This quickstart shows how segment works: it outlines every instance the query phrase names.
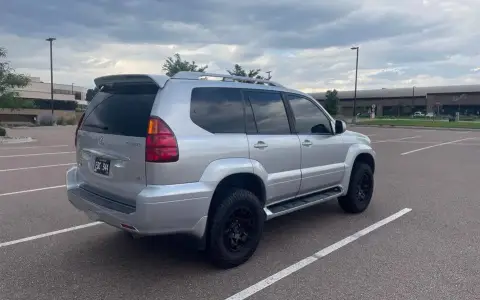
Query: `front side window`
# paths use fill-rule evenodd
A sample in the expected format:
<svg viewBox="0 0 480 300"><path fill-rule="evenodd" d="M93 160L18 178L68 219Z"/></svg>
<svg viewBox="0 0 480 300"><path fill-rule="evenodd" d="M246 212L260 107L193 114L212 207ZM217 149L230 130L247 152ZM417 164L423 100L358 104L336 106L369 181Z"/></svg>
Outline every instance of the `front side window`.
<svg viewBox="0 0 480 300"><path fill-rule="evenodd" d="M304 97L299 95L290 94L286 97L292 109L295 119L295 129L298 134L332 134L331 124L329 118L313 103L308 99Z"/></svg>

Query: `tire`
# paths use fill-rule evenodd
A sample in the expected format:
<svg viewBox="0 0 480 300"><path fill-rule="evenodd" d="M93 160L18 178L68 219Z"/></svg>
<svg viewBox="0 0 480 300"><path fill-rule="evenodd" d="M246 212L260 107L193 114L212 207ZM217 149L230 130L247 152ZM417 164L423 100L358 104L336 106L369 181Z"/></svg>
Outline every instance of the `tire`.
<svg viewBox="0 0 480 300"><path fill-rule="evenodd" d="M208 232L207 249L207 253L212 263L216 266L223 269L233 268L242 264L249 260L254 253L258 245L262 235L265 221L265 214L258 198L252 193L246 190L234 188L226 191L217 196L222 198L212 217L212 222ZM248 235L242 234L248 232Z"/></svg>
<svg viewBox="0 0 480 300"><path fill-rule="evenodd" d="M338 198L339 205L345 212L350 213L360 213L366 210L370 203L373 195L374 185L374 178L372 168L368 164L362 163L356 163L353 168L352 173L350 178L349 189L346 195ZM370 183L368 184L362 180L365 180ZM360 189L360 185L364 186Z"/></svg>

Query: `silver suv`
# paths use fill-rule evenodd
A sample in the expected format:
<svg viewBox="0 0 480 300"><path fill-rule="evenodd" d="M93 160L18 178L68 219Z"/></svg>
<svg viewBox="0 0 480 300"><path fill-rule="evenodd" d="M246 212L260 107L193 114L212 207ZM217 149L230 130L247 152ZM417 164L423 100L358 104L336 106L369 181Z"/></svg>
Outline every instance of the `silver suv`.
<svg viewBox="0 0 480 300"><path fill-rule="evenodd" d="M137 236L172 234L185 234L197 238L199 245L217 266L225 268L237 266L247 261L256 250L261 237L265 221L336 198L342 209L349 213L361 213L369 205L374 188L375 153L367 136L346 130L345 122L333 119L311 96L270 81L225 75L190 72L180 72L172 77L161 75L116 75L97 78L94 82L99 90L89 105L76 130L75 137L77 165L67 171L66 180L69 201L95 221L101 221Z"/></svg>

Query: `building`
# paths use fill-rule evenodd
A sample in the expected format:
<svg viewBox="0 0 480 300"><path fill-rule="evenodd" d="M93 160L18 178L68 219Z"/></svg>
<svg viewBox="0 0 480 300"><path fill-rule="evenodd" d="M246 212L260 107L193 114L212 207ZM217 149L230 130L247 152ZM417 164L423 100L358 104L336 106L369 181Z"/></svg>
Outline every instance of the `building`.
<svg viewBox="0 0 480 300"><path fill-rule="evenodd" d="M480 115L480 85L458 85L456 86L443 86L400 88L394 89L358 90L356 103L357 109L357 113L367 112L375 104L376 116L409 116L414 112L419 111L424 112L433 112L437 114L448 115L452 115L459 111L461 115ZM353 116L353 107L354 91L339 91L338 94L340 101L339 105L341 114L345 116ZM325 93L313 93L310 95L319 101L323 106L325 99Z"/></svg>
<svg viewBox="0 0 480 300"><path fill-rule="evenodd" d="M27 87L17 90L21 99L33 102L34 108L14 110L8 109L0 109L0 122L34 122L37 116L45 114L51 114L52 105L51 96L51 87L50 83L41 81L39 77L30 77L31 82ZM77 107L87 105L86 98L87 89L83 87L72 84L60 84L54 83L53 88L53 104L54 112L56 117L65 117L69 118L74 117Z"/></svg>

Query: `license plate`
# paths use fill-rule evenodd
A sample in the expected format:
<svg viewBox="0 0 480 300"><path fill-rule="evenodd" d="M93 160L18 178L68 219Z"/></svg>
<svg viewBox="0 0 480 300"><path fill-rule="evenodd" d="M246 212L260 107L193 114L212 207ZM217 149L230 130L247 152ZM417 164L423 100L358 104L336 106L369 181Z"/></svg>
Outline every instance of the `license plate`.
<svg viewBox="0 0 480 300"><path fill-rule="evenodd" d="M109 175L110 165L110 160L105 159L101 158L96 158L95 161L94 168L94 172L99 174L107 176Z"/></svg>

